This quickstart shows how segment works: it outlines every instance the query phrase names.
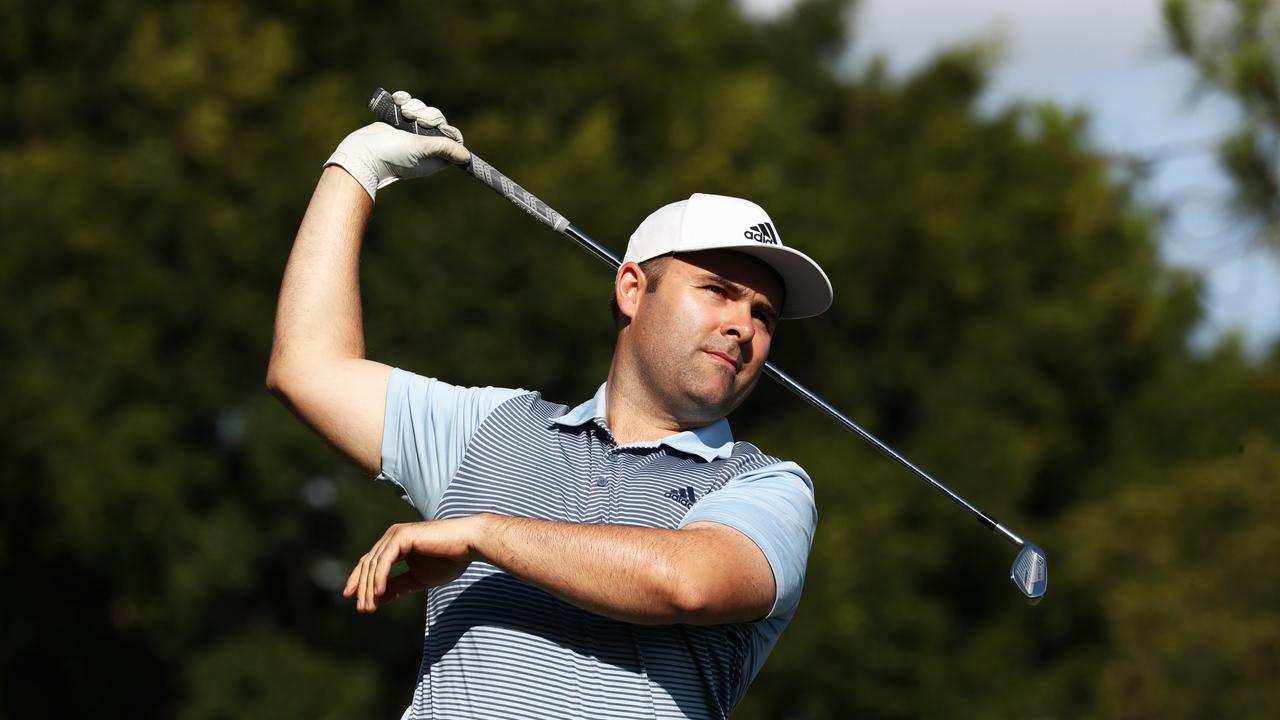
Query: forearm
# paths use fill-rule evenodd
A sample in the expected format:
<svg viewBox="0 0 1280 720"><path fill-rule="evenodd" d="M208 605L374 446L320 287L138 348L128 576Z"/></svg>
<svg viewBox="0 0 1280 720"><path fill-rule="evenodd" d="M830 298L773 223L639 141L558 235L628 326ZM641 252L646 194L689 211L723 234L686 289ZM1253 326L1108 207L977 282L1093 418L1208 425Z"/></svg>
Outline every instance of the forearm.
<svg viewBox="0 0 1280 720"><path fill-rule="evenodd" d="M359 256L363 234L372 205L369 195L347 172L337 166L329 166L323 172L297 234L285 271L278 304L269 375L269 384L282 373L311 362L364 357L364 343L359 286Z"/></svg>
<svg viewBox="0 0 1280 720"><path fill-rule="evenodd" d="M723 526L668 529L562 523L483 514L473 545L474 552L490 563L580 608L628 622L646 624L747 622L761 618L771 608L774 594L773 576L763 555L746 536Z"/></svg>

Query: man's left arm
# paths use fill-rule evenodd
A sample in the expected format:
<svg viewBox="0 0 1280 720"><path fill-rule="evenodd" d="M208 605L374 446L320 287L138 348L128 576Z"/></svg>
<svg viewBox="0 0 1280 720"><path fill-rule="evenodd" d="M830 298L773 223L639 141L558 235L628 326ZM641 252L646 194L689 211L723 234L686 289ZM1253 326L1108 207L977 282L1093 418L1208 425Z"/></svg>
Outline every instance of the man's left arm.
<svg viewBox="0 0 1280 720"><path fill-rule="evenodd" d="M755 621L795 606L814 523L811 487L802 474L761 474L733 483L697 504L679 530L612 525L587 525L483 514L468 517L393 526L355 566L343 595L356 598L358 611L367 612L404 594L454 579L474 560L489 563L580 608L623 621L640 624L714 624ZM399 559L407 560L411 571L390 579L391 566Z"/></svg>
<svg viewBox="0 0 1280 720"><path fill-rule="evenodd" d="M357 610L367 612L408 592L454 579L472 561L487 562L578 607L607 617L638 624L712 624L753 621L765 617L774 603L775 584L770 565L761 550L741 532L714 522L695 523L680 529L659 529L627 526L575 524L480 513L469 517L393 525L355 567L343 595L357 598ZM389 579L391 566L399 559L411 560L411 572ZM432 575L434 566L444 565L457 572ZM414 555L433 559L415 569Z"/></svg>

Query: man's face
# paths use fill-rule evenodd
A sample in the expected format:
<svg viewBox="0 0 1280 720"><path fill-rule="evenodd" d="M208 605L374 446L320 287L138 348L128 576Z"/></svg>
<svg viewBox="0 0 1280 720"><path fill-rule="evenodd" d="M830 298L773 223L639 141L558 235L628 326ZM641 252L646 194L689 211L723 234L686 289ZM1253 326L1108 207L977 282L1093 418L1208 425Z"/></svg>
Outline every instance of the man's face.
<svg viewBox="0 0 1280 720"><path fill-rule="evenodd" d="M681 423L699 425L714 421L737 407L752 390L766 361L783 302L783 286L777 273L759 259L734 251L716 250L682 254L665 260L655 292L640 293L631 325L636 338L637 367L657 396Z"/></svg>

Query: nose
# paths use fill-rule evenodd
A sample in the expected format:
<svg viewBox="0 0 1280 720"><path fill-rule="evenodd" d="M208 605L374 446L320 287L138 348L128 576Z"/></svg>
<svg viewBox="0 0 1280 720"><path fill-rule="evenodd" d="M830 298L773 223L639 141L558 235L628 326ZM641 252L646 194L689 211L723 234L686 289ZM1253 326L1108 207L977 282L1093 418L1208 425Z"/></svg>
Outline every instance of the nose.
<svg viewBox="0 0 1280 720"><path fill-rule="evenodd" d="M738 302L732 304L732 308L726 316L722 324L722 334L734 338L738 344L748 344L753 339L756 329L751 313L751 307L749 302Z"/></svg>

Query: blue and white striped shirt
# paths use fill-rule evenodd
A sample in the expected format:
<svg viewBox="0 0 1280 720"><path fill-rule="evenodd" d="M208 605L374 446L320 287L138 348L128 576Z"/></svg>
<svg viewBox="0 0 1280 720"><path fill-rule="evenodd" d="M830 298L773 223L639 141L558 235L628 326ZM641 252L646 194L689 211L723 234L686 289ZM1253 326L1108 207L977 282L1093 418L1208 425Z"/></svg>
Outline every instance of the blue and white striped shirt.
<svg viewBox="0 0 1280 720"><path fill-rule="evenodd" d="M605 717L724 718L736 706L796 609L816 521L811 481L799 466L769 457L748 443L734 443L726 420L650 442L616 445L605 421L606 388L576 408L544 402L537 393L496 388L463 388L396 369L388 387L380 480L394 484L425 519L457 517L483 512L567 522L673 528L708 520L734 527L757 543L770 563L777 587L774 606L763 620L741 624L640 626L581 610L486 563L474 563L460 579L429 591L422 661L413 702L405 718L588 718Z"/></svg>

